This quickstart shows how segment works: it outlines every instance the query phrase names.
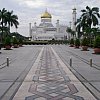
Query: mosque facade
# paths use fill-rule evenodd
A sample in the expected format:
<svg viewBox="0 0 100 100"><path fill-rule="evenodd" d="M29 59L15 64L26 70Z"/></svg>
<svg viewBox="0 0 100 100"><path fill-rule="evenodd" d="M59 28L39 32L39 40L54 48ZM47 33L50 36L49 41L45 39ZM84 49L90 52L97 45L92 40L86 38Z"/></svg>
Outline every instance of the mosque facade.
<svg viewBox="0 0 100 100"><path fill-rule="evenodd" d="M29 23L29 29L30 37L31 41L36 40L53 40L51 39L60 40L64 40L68 39L68 33L66 32L67 26L68 25L60 25L59 20L57 20L55 27L52 23L52 16L46 9L45 11L41 16L41 21L39 25L38 26L36 22L34 22L34 26L31 25L31 23Z"/></svg>

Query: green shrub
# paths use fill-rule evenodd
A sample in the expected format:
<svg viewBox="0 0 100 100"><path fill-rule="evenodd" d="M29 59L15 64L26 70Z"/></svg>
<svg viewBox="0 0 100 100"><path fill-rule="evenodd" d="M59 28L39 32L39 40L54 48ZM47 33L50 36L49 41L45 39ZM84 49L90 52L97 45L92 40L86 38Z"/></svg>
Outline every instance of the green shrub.
<svg viewBox="0 0 100 100"><path fill-rule="evenodd" d="M89 44L88 38L84 37L82 40L81 45L84 46L88 46Z"/></svg>
<svg viewBox="0 0 100 100"><path fill-rule="evenodd" d="M75 46L80 46L80 41L81 40L77 39L75 41Z"/></svg>
<svg viewBox="0 0 100 100"><path fill-rule="evenodd" d="M94 48L100 48L100 36L97 36L95 40L94 41L94 45L93 43Z"/></svg>
<svg viewBox="0 0 100 100"><path fill-rule="evenodd" d="M19 42L21 44L23 44L23 41L20 37Z"/></svg>
<svg viewBox="0 0 100 100"><path fill-rule="evenodd" d="M13 44L18 44L18 39L15 37L13 37L13 42L12 40Z"/></svg>
<svg viewBox="0 0 100 100"><path fill-rule="evenodd" d="M28 45L44 45L48 44L48 41L24 41L23 44Z"/></svg>
<svg viewBox="0 0 100 100"><path fill-rule="evenodd" d="M4 44L7 45L11 45L11 37L7 36L5 39Z"/></svg>
<svg viewBox="0 0 100 100"><path fill-rule="evenodd" d="M70 41L70 44L74 44L74 40L73 37Z"/></svg>

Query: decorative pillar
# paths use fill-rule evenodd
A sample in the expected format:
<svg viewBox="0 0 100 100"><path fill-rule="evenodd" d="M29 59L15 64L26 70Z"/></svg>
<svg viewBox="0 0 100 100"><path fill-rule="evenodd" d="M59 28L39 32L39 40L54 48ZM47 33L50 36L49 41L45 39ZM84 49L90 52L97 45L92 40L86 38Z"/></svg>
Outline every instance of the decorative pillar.
<svg viewBox="0 0 100 100"><path fill-rule="evenodd" d="M36 27L36 21L34 24L34 27Z"/></svg>
<svg viewBox="0 0 100 100"><path fill-rule="evenodd" d="M37 23L35 21L34 26L36 32L37 34L37 24L36 26Z"/></svg>
<svg viewBox="0 0 100 100"><path fill-rule="evenodd" d="M37 34L37 24L38 23L34 22L34 28L33 26L34 30L32 37L32 40L37 40L37 37L36 39L37 35L36 32Z"/></svg>
<svg viewBox="0 0 100 100"><path fill-rule="evenodd" d="M58 19L56 25L57 29L57 33L59 33L59 21Z"/></svg>
<svg viewBox="0 0 100 100"><path fill-rule="evenodd" d="M30 40L32 37L32 32L31 27L31 23L29 23L29 34Z"/></svg>

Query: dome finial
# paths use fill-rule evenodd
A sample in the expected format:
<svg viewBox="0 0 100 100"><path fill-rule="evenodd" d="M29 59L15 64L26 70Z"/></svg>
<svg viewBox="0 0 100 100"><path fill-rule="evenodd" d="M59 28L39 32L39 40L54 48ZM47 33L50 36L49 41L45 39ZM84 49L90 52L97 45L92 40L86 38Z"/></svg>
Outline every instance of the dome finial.
<svg viewBox="0 0 100 100"><path fill-rule="evenodd" d="M51 14L49 12L48 14L47 7L45 11L42 15L41 18L52 18Z"/></svg>

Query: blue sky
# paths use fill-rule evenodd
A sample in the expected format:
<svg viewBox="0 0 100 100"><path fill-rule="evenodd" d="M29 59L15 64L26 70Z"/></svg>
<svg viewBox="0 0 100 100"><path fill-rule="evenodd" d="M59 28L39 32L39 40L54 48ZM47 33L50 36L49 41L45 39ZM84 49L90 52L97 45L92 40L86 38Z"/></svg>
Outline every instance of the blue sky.
<svg viewBox="0 0 100 100"><path fill-rule="evenodd" d="M61 20L60 21L60 24L69 25L69 22L72 21L72 10L75 6L77 10L77 18L79 17L81 13L81 9L86 9L84 8L88 5L90 7L99 7L100 9L100 0L0 0L0 9L5 8L10 11L13 10L14 12L14 14L18 15L19 21L20 24L18 29L17 31L21 34L25 36L29 36L29 23L31 22L33 26L35 21L36 23L37 21L37 25L40 23L40 19L41 15L45 10L47 7L48 12L51 13L52 17L52 21L55 26L55 24L57 19ZM13 27L12 26L12 31L16 31L17 30Z"/></svg>

